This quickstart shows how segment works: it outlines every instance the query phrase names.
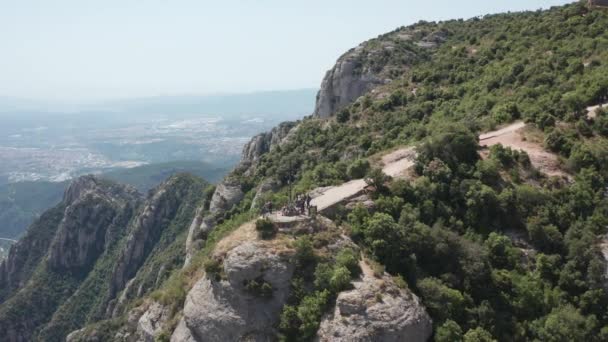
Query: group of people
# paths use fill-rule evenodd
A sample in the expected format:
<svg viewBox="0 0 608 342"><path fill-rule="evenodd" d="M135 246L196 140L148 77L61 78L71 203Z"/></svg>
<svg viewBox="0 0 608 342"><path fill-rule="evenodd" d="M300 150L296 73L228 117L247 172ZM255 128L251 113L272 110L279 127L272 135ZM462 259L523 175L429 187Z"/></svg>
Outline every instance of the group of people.
<svg viewBox="0 0 608 342"><path fill-rule="evenodd" d="M309 194L301 195L303 194L298 194L296 195L295 204L295 208L298 210L299 214L303 214L310 209L310 206L312 199Z"/></svg>
<svg viewBox="0 0 608 342"><path fill-rule="evenodd" d="M281 214L284 216L292 216L303 215L307 213L310 214L311 210L311 204L312 198L307 194L297 194L295 200L295 201L287 204L281 208ZM265 214L273 214L273 205L272 201L267 201L263 206L261 211Z"/></svg>

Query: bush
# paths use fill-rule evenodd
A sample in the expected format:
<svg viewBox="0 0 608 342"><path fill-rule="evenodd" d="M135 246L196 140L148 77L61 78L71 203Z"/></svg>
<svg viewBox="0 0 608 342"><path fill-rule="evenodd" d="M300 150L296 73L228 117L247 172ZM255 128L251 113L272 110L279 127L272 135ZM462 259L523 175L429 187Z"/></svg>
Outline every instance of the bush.
<svg viewBox="0 0 608 342"><path fill-rule="evenodd" d="M295 242L295 261L299 267L305 267L313 263L316 259L314 251L313 243L310 237L305 236L298 238Z"/></svg>
<svg viewBox="0 0 608 342"><path fill-rule="evenodd" d="M334 268L330 282L330 287L333 293L338 293L350 287L351 275L350 271L344 266L341 266Z"/></svg>
<svg viewBox="0 0 608 342"><path fill-rule="evenodd" d="M496 340L492 338L492 336L489 332L484 329L480 327L478 327L474 329L470 329L464 336L464 342L496 342Z"/></svg>
<svg viewBox="0 0 608 342"><path fill-rule="evenodd" d="M316 266L314 276L315 278L314 283L315 287L319 290L324 290L330 288L330 283L333 272L332 267L327 263L321 263Z"/></svg>
<svg viewBox="0 0 608 342"><path fill-rule="evenodd" d="M348 269L352 276L358 276L361 272L359 265L359 258L357 254L350 248L345 248L338 253L336 257L336 265L339 266L345 267Z"/></svg>
<svg viewBox="0 0 608 342"><path fill-rule="evenodd" d="M447 321L437 328L435 335L435 342L458 342L462 341L463 336L462 335L462 330L460 326L455 322L451 320L447 320Z"/></svg>
<svg viewBox="0 0 608 342"><path fill-rule="evenodd" d="M273 290L272 285L264 280L262 276L258 278L244 281L245 290L255 296L259 297L268 298L272 296Z"/></svg>
<svg viewBox="0 0 608 342"><path fill-rule="evenodd" d="M356 159L352 164L348 166L347 171L347 176L351 179L357 179L362 178L366 175L370 168L370 166L369 162L365 159Z"/></svg>
<svg viewBox="0 0 608 342"><path fill-rule="evenodd" d="M223 277L223 268L222 261L215 258L209 258L204 262L203 267L205 271L209 277L216 280L217 281L221 280Z"/></svg>
<svg viewBox="0 0 608 342"><path fill-rule="evenodd" d="M336 118L337 122L342 123L349 121L350 117L350 111L347 109L349 108L346 108L341 110L337 113Z"/></svg>
<svg viewBox="0 0 608 342"><path fill-rule="evenodd" d="M276 234L277 230L274 224L270 219L266 218L261 218L263 219L258 219L255 224L256 229L261 239L269 239L273 238Z"/></svg>
<svg viewBox="0 0 608 342"><path fill-rule="evenodd" d="M298 307L297 316L301 323L299 330L302 339L306 340L312 338L316 333L319 327L322 315L324 313L329 301L330 295L329 291L325 290L324 291L318 292L304 298Z"/></svg>

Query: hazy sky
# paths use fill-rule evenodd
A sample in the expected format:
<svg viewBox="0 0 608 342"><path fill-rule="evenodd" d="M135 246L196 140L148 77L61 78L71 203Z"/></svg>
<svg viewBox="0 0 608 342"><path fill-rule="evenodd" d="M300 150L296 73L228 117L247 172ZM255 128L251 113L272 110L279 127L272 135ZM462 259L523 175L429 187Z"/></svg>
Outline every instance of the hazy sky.
<svg viewBox="0 0 608 342"><path fill-rule="evenodd" d="M534 9L572 2L563 0L366 0L308 0L304 1L274 0L211 1L203 0L39 0L0 0L0 96L57 99L83 99L174 94L195 94L318 87L324 73L343 52L363 41L395 28L422 20L437 20L469 17L489 13Z"/></svg>

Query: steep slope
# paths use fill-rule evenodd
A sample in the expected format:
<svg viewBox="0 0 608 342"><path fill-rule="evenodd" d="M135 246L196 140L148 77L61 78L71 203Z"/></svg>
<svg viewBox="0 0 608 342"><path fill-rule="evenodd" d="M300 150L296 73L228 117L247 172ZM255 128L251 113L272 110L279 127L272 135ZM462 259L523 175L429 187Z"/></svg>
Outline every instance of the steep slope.
<svg viewBox="0 0 608 342"><path fill-rule="evenodd" d="M349 229L354 240L391 273L401 275L413 291L418 294L434 321L434 339L445 341L468 338L516 340L577 339L603 340L608 329L601 306L589 303L608 303L603 283L605 263L597 246L608 222L608 205L604 191L608 151L603 111L594 118L587 118L585 107L605 102L608 91L606 43L608 38L601 28L608 23L608 14L602 10L590 10L583 4L575 4L544 11L494 15L470 20L420 24L430 32L443 32L443 43L428 48L426 57L412 64L404 63L401 73L390 82L372 85L373 90L355 96L335 107L327 107L315 117L301 120L271 147L245 149L250 157L227 178L237 195L217 223L248 210L253 197L260 202L271 200L279 207L286 202L289 186L299 193L366 177L372 187L367 195L372 204L347 210L336 208L335 215ZM555 158L557 169L573 178L550 177L527 152L496 145L485 149L479 144L478 135L517 120L525 120L527 144ZM418 145L416 158L407 180L390 181L374 169L381 157L394 149ZM340 331L336 324L323 331ZM329 97L336 96L331 89L325 89ZM261 146L255 138L249 146Z"/></svg>
<svg viewBox="0 0 608 342"><path fill-rule="evenodd" d="M430 57L430 52L444 42L447 38L447 32L432 25L421 24L397 30L361 44L340 57L333 68L326 73L318 93L314 114L319 117L325 118L349 105L362 95L381 85L387 84L400 77L415 64Z"/></svg>
<svg viewBox="0 0 608 342"><path fill-rule="evenodd" d="M190 220L204 193L205 183L191 176L182 175L172 177L155 189L144 202L134 189L91 176L81 177L70 185L61 204L37 221L28 233L51 241L46 249L21 250L29 240L27 236L12 249L10 258L3 264L6 274L5 278L13 282L19 279L22 285L28 275L27 284L9 293L6 300L0 304L0 330L5 331L8 341L27 341L31 340L60 341L71 331L89 321L111 316L126 300L116 302L118 294L123 290L127 281L134 285L141 296L157 287L173 268L182 266L184 253L182 248L186 233L185 225ZM34 259L38 262L33 272L13 273L11 265L18 263L24 264L23 260ZM49 233L45 235L39 234L36 227L45 227ZM57 216L54 221L47 218L51 213ZM134 294L125 294L126 299Z"/></svg>

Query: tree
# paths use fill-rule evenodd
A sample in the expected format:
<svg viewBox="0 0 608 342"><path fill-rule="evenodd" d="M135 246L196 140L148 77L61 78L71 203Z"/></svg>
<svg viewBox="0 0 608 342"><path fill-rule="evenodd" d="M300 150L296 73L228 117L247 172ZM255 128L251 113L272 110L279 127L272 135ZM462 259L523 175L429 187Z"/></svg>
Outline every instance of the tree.
<svg viewBox="0 0 608 342"><path fill-rule="evenodd" d="M365 159L356 159L352 164L348 166L347 171L347 176L351 179L357 179L362 178L366 175L370 168L370 166L369 162Z"/></svg>
<svg viewBox="0 0 608 342"><path fill-rule="evenodd" d="M447 321L437 328L435 335L435 342L461 342L463 337L462 329L455 321L451 320L447 320Z"/></svg>
<svg viewBox="0 0 608 342"><path fill-rule="evenodd" d="M476 327L478 328L468 330L464 337L463 341L466 342L496 342L496 341L489 332L484 329L480 327Z"/></svg>
<svg viewBox="0 0 608 342"><path fill-rule="evenodd" d="M570 305L566 305L555 309L547 317L539 332L539 337L544 341L551 342L574 341L583 341L588 340L597 324L596 320L592 317L585 318L577 309Z"/></svg>

